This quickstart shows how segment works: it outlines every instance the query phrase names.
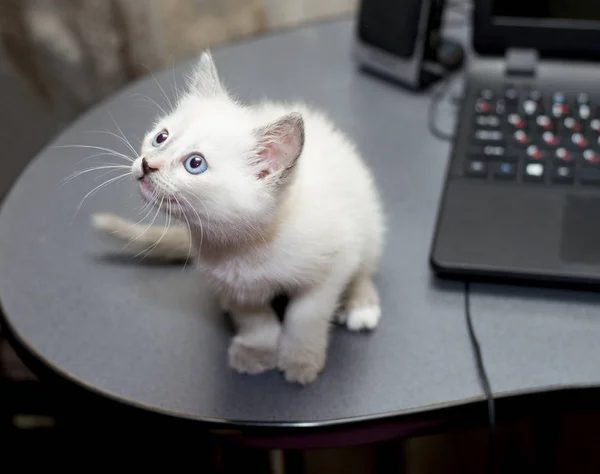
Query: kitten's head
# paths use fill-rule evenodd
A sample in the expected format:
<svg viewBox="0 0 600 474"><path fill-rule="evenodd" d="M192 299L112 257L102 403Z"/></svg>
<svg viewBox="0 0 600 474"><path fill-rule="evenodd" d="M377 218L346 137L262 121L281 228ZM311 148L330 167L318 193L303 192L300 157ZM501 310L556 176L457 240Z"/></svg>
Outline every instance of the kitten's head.
<svg viewBox="0 0 600 474"><path fill-rule="evenodd" d="M270 123L257 123L257 114L250 108L239 105L231 98L221 84L210 53L203 53L189 81L187 90L171 113L159 119L145 137L140 154L132 166L144 199L153 201L163 209L187 219L191 225L204 228L206 235L219 239L244 238L250 232L264 228L275 215L282 193L292 179L292 170L303 149L304 141L304 129L302 117L298 114L285 115Z"/></svg>

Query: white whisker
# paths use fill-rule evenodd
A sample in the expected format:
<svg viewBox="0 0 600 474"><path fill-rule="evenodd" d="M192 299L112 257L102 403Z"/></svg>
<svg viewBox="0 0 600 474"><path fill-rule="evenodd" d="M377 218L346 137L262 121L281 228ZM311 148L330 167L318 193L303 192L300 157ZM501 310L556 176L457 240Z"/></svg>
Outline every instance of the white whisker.
<svg viewBox="0 0 600 474"><path fill-rule="evenodd" d="M99 170L108 169L125 169L130 170L130 167L126 165L107 165L105 166L99 166L78 171L74 173L65 179L59 187L58 189L65 185L72 180L84 174L95 171Z"/></svg>
<svg viewBox="0 0 600 474"><path fill-rule="evenodd" d="M173 56L172 63L172 72L174 89L175 97L175 102L179 104L180 98L180 94L178 89L177 84L175 73L175 60Z"/></svg>
<svg viewBox="0 0 600 474"><path fill-rule="evenodd" d="M115 133L110 131L98 130L89 130L85 133L104 134L112 136L117 139L126 146L127 146L130 151L135 155L137 155L137 152L130 143L124 138Z"/></svg>
<svg viewBox="0 0 600 474"><path fill-rule="evenodd" d="M156 212L153 217L151 221L145 229L140 233L136 236L131 239L130 239L129 243L133 242L141 237L152 227L158 216L160 212L162 204L164 200L164 197L162 197L160 202L157 207ZM134 257L131 258L135 258L135 255Z"/></svg>
<svg viewBox="0 0 600 474"><path fill-rule="evenodd" d="M188 205L190 209L190 210L194 212L197 218L198 225L200 226L200 242L198 248L198 252L201 253L204 236L204 232L201 218L197 211L190 201L187 199L183 193L181 193L180 196Z"/></svg>
<svg viewBox="0 0 600 474"><path fill-rule="evenodd" d="M166 100L168 101L170 109L172 110L173 109L173 105L171 101L165 91L156 77L154 73L151 73L153 78L163 94Z"/></svg>
<svg viewBox="0 0 600 474"><path fill-rule="evenodd" d="M150 199L146 200L146 201L136 214L136 216L141 215L149 206L152 210L154 204L155 204L158 199L158 193L154 190L153 193ZM142 219L143 221L147 215Z"/></svg>
<svg viewBox="0 0 600 474"><path fill-rule="evenodd" d="M177 203L180 212L183 216L186 222L188 233L189 243L188 254L183 268L185 269L189 260L191 256L192 248L192 233L190 223L181 204L175 195L173 195L174 198Z"/></svg>
<svg viewBox="0 0 600 474"><path fill-rule="evenodd" d="M140 212L136 215L139 215L143 213L146 209L148 210L146 213L135 225L141 224L150 214L154 209L154 207L156 204L158 200L158 194L155 193L152 198L152 199L147 202L140 210Z"/></svg>
<svg viewBox="0 0 600 474"><path fill-rule="evenodd" d="M167 219L163 228L163 230L158 240L147 249L144 250L135 255L134 258L135 258L143 254L142 259L149 255L160 243L168 231L170 227L171 223L171 203L167 199Z"/></svg>
<svg viewBox="0 0 600 474"><path fill-rule="evenodd" d="M148 201L147 205L151 205L150 206L146 214L138 221L134 223L129 223L126 228L127 229L134 228L141 224L153 211L154 209L154 205L157 201L157 197L155 197L152 201ZM130 239L129 240L127 244L125 244L124 248L125 248L132 242L144 234L142 233L135 237ZM143 211L139 213L138 214L138 215L142 213Z"/></svg>
<svg viewBox="0 0 600 474"><path fill-rule="evenodd" d="M113 169L108 171L107 171L98 176L94 177L93 180L96 181L102 178L103 177L115 172L117 170Z"/></svg>
<svg viewBox="0 0 600 474"><path fill-rule="evenodd" d="M138 155L138 153L128 140L123 132L110 112L108 112L110 117L120 134L122 138L122 140L125 144L131 150L135 157L136 156Z"/></svg>
<svg viewBox="0 0 600 474"><path fill-rule="evenodd" d="M129 156L111 149L104 147L97 146L91 145L83 145L73 144L71 145L56 145L52 148L73 148L94 149L106 152L115 156L120 157L130 162L134 162L133 158Z"/></svg>
<svg viewBox="0 0 600 474"><path fill-rule="evenodd" d="M156 83L162 92L165 98L168 102L171 109L173 109L173 105L165 91L157 79L153 71L145 64L139 61L137 61L137 63L145 68L153 78Z"/></svg>
<svg viewBox="0 0 600 474"><path fill-rule="evenodd" d="M75 215L76 214L77 214L81 208L86 199L104 187L111 183L123 178L130 176L130 173L127 173L111 178L97 186L89 192L86 194L77 207Z"/></svg>
<svg viewBox="0 0 600 474"><path fill-rule="evenodd" d="M101 156L113 156L117 158L121 158L113 153L103 152L99 153L88 156L77 162L76 164L81 164L85 161ZM131 165L122 165L128 167Z"/></svg>
<svg viewBox="0 0 600 474"><path fill-rule="evenodd" d="M142 95L144 94L133 94L132 97L138 97L151 104L157 107L159 110L163 115L167 115L167 114L164 108L153 99L148 96Z"/></svg>

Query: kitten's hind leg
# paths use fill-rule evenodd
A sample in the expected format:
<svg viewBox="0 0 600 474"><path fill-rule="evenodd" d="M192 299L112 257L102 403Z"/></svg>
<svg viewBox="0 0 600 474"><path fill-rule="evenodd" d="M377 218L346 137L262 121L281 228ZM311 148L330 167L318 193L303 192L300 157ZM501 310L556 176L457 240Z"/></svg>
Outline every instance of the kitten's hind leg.
<svg viewBox="0 0 600 474"><path fill-rule="evenodd" d="M370 330L374 329L378 325L381 315L380 303L378 293L371 276L360 273L351 281L348 287L346 293L342 306L336 315L336 321L347 326L351 331Z"/></svg>

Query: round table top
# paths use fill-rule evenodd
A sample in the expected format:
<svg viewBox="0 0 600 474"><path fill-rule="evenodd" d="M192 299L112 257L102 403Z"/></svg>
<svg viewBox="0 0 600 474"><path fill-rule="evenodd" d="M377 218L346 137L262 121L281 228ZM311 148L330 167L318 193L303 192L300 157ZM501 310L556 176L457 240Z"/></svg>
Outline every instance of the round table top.
<svg viewBox="0 0 600 474"><path fill-rule="evenodd" d="M119 134L116 124L135 146L157 113L152 100L165 107L174 93L193 63L186 63L135 83L80 117L32 161L7 197L0 215L0 295L7 323L23 348L61 375L96 392L125 403L187 419L254 425L300 426L333 424L419 412L482 398L464 322L461 284L434 282L428 267L428 254L449 146L430 137L425 123L429 95L414 95L358 71L350 55L354 28L350 21L335 21L271 35L214 51L215 61L228 88L243 99L301 99L324 110L355 141L375 175L382 192L389 225L388 240L378 280L382 301L383 316L380 327L372 334L355 334L338 327L333 332L326 370L315 384L305 387L289 384L276 371L257 376L242 376L227 368L226 352L231 333L228 322L212 304L193 267L162 266L118 256L119 247L100 239L88 225L93 212L114 212L134 219L142 205L134 186L122 180L108 184L79 205L88 192L114 174L86 173L62 185L66 177L95 161L118 162L107 156L81 160L99 151L62 146L79 145L108 147L128 154L127 148L112 134Z"/></svg>

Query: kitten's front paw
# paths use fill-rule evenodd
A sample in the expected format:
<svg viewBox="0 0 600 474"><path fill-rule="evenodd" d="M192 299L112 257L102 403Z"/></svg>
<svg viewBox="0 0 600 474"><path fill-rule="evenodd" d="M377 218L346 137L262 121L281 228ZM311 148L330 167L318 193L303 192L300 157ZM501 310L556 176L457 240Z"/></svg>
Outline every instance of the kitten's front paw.
<svg viewBox="0 0 600 474"><path fill-rule="evenodd" d="M230 345L228 353L229 362L229 366L240 373L257 374L277 367L277 348L275 344L271 346L262 346L244 341L244 338L235 337Z"/></svg>
<svg viewBox="0 0 600 474"><path fill-rule="evenodd" d="M279 369L283 371L286 379L288 382L306 385L315 381L320 373L323 369L325 364L325 356L317 356L313 354L303 353L296 350L286 349L284 345L280 350L278 365Z"/></svg>

